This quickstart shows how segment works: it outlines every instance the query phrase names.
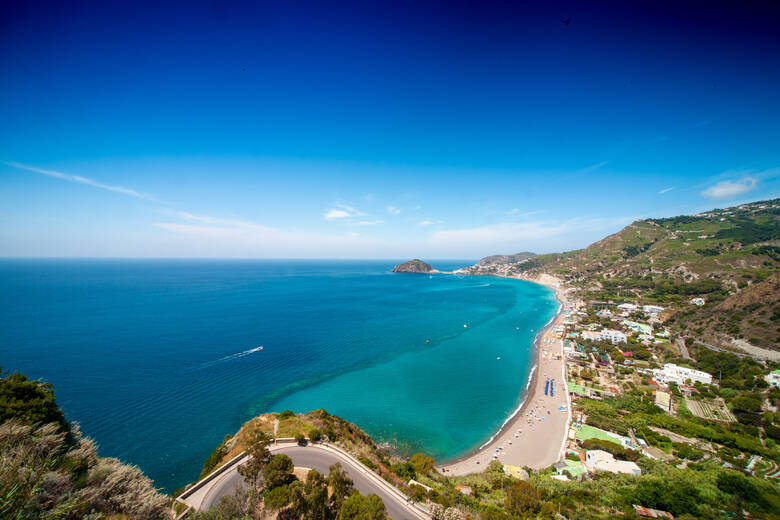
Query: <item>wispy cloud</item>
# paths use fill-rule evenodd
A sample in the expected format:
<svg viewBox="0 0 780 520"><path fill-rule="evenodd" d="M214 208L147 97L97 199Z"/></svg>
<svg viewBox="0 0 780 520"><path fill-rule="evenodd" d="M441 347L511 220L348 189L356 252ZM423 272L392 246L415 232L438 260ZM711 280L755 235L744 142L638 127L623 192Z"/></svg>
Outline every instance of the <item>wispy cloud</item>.
<svg viewBox="0 0 780 520"><path fill-rule="evenodd" d="M607 160L605 160L587 167L580 170L581 173L587 173L595 171L607 165L610 162Z"/></svg>
<svg viewBox="0 0 780 520"><path fill-rule="evenodd" d="M3 161L3 164L16 168L40 174L54 178L74 183L86 185L136 198L157 202L162 202L151 195L139 192L133 189L120 186L105 184L83 176L69 174L53 170L48 170L35 167L12 161Z"/></svg>
<svg viewBox="0 0 780 520"><path fill-rule="evenodd" d="M675 187L668 187L657 192L657 194L661 195L671 191L675 189Z"/></svg>
<svg viewBox="0 0 780 520"><path fill-rule="evenodd" d="M323 216L325 219L330 220L350 218L352 215L345 210L339 209L329 209Z"/></svg>
<svg viewBox="0 0 780 520"><path fill-rule="evenodd" d="M702 196L712 199L726 199L733 198L756 188L758 183L758 179L750 176L746 176L741 179L736 181L732 181L728 180L719 182L714 185L709 187L701 192Z"/></svg>
<svg viewBox="0 0 780 520"><path fill-rule="evenodd" d="M419 223L420 226L429 226L439 224L443 223L442 222L442 221L430 219L425 219L420 222Z"/></svg>
<svg viewBox="0 0 780 520"><path fill-rule="evenodd" d="M544 210L538 210L534 211L524 212L521 213L522 210L518 208L514 208L507 212L508 215L511 215L517 217L525 217L534 215L544 213Z"/></svg>
<svg viewBox="0 0 780 520"><path fill-rule="evenodd" d="M395 206L389 205L386 209L388 213L395 215L397 215L401 213L401 209Z"/></svg>
<svg viewBox="0 0 780 520"><path fill-rule="evenodd" d="M322 216L327 220L352 219L356 217L366 216L367 214L349 205L341 203L336 203L334 208L330 209Z"/></svg>
<svg viewBox="0 0 780 520"><path fill-rule="evenodd" d="M477 247L483 250L489 250L504 247L516 248L524 243L584 232L599 232L612 229L625 225L633 221L636 217L618 217L614 218L578 218L561 221L507 222L473 228L436 231L431 238L432 244L443 247Z"/></svg>
<svg viewBox="0 0 780 520"><path fill-rule="evenodd" d="M384 223L384 220L379 219L377 220L371 220L357 221L356 224L362 226L370 226L382 224Z"/></svg>

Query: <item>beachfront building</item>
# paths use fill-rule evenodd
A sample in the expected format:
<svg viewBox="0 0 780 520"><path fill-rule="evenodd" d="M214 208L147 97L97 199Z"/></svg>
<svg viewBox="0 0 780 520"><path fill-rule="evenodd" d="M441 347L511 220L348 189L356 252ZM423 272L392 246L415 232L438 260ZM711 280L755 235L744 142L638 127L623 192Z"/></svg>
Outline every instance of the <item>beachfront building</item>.
<svg viewBox="0 0 780 520"><path fill-rule="evenodd" d="M712 384L712 376L705 372L676 365L667 362L662 369L653 369L653 378L658 381L666 384L673 382L679 385L686 383L689 379L693 383L698 382L709 385Z"/></svg>
<svg viewBox="0 0 780 520"><path fill-rule="evenodd" d="M613 473L620 473L632 475L641 475L641 470L635 462L627 461L615 460L612 454L602 450L587 450L585 465L590 472L607 471Z"/></svg>
<svg viewBox="0 0 780 520"><path fill-rule="evenodd" d="M582 339L594 341L599 340L600 337L600 333L596 331L585 330L580 332L580 335Z"/></svg>

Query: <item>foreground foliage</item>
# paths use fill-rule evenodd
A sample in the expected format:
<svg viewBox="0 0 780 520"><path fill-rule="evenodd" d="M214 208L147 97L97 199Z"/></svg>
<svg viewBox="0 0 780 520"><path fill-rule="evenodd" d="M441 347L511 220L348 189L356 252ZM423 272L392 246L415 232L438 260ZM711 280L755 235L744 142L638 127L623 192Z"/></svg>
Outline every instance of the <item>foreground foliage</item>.
<svg viewBox="0 0 780 520"><path fill-rule="evenodd" d="M157 492L152 483L137 467L123 464L118 459L98 457L95 442L82 436L77 426L67 424L55 401L51 385L29 380L21 374L0 375L0 416L4 420L0 426L0 518L17 520L30 519L84 519L96 520L119 514L131 519L150 520L169 518L168 497Z"/></svg>

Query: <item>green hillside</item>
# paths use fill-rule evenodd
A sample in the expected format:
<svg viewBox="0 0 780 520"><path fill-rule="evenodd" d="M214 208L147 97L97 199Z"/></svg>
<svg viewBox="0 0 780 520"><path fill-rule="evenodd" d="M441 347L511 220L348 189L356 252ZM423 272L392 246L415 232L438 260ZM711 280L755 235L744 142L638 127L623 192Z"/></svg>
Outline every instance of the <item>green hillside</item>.
<svg viewBox="0 0 780 520"><path fill-rule="evenodd" d="M514 274L555 274L582 290L586 299L619 301L634 300L661 305L670 309L671 324L685 331L697 330L703 338L715 341L745 341L764 348L780 348L778 293L778 268L780 264L780 198L705 212L698 215L636 221L623 229L583 249L565 253L540 255L512 267ZM696 297L705 298L706 304L702 307L692 306L689 301Z"/></svg>

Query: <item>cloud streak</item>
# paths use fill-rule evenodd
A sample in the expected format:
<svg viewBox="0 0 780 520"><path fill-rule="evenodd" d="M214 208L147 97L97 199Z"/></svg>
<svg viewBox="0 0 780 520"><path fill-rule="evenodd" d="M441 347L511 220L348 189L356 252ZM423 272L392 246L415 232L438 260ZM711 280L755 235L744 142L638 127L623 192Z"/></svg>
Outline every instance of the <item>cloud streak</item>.
<svg viewBox="0 0 780 520"><path fill-rule="evenodd" d="M658 195L664 194L669 192L675 189L675 187L668 187L657 192Z"/></svg>
<svg viewBox="0 0 780 520"><path fill-rule="evenodd" d="M48 170L35 167L12 161L3 161L3 164L19 169L74 183L81 184L116 193L140 199L161 203L161 201L151 195L139 192L133 189L120 186L105 184L86 177L64 173L53 170Z"/></svg>

